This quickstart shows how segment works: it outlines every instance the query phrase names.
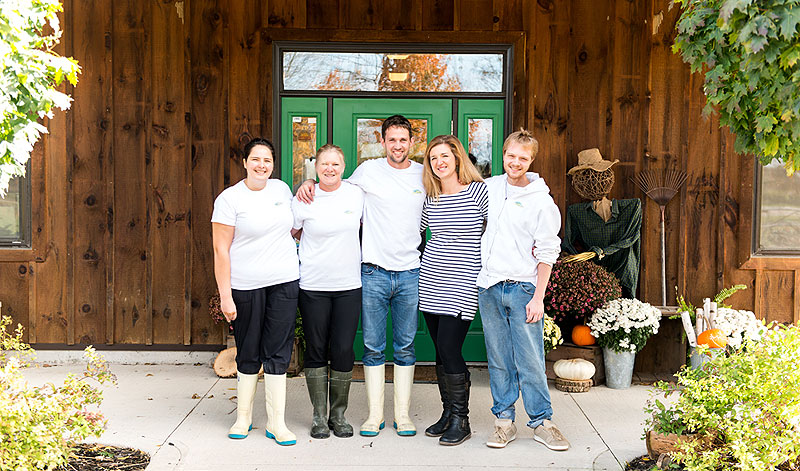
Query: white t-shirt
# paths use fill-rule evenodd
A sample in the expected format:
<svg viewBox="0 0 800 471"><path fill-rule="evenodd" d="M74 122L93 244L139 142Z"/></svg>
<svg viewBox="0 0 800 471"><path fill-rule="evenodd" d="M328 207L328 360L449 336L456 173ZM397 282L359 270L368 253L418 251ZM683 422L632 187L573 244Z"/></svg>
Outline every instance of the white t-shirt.
<svg viewBox="0 0 800 471"><path fill-rule="evenodd" d="M215 200L212 222L235 227L234 235L230 250L231 274L231 288L239 290L250 290L274 285L299 279L297 248L291 233L293 218L291 210L292 195L288 186L281 180L270 179L265 187L259 191L250 190L245 184L244 180L224 190Z"/></svg>
<svg viewBox="0 0 800 471"><path fill-rule="evenodd" d="M348 181L360 187L365 192L365 201L363 218L362 257L363 262L374 264L391 271L403 271L420 267L420 261L418 247L421 241L419 227L421 218L422 208L426 195L422 182L422 165L412 160L409 168L397 169L388 164L386 158L366 160L359 165Z"/></svg>
<svg viewBox="0 0 800 471"><path fill-rule="evenodd" d="M344 181L337 190L330 192L322 191L319 186L315 184L315 200L310 204L304 204L295 197L291 204L294 217L294 229L303 229L299 247L300 267L300 288L305 290L324 291L343 291L361 287L360 265L361 255L359 231L364 199L364 195L361 189Z"/></svg>

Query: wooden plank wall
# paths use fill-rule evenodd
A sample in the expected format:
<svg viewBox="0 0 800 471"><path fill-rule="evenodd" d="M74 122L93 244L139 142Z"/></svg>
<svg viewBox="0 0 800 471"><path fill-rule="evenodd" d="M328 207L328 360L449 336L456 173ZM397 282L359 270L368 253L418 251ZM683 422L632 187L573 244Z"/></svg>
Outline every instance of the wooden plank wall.
<svg viewBox="0 0 800 471"><path fill-rule="evenodd" d="M546 179L560 208L580 200L565 175L583 148L598 147L606 157L618 160L613 198L644 198L640 298L657 304L660 300L659 211L629 180L637 171L650 168L682 169L690 174L686 185L667 209L667 274L670 300L675 286L695 302L727 285L744 282L751 288L732 299L769 320L797 321L800 315L800 265L791 259L749 261L753 162L734 153L732 136L713 118L702 117L702 82L670 51L679 10L667 0L381 0L66 0L61 53L74 56L84 68L77 87L64 88L76 98L70 113L58 113L48 124L51 133L36 148L32 169L34 250L13 253L0 250L0 296L4 311L26 327L29 341L41 344L222 345L223 327L214 325L207 314L207 300L214 290L209 220L215 195L243 176L239 148L253 136L272 134L272 36L275 32L320 40L400 41L407 33L437 41L492 42L493 33L525 33L514 75L517 82L512 126L528 126L540 140L540 153L534 166ZM643 366L656 369L672 361L648 346ZM672 338L679 332L666 326Z"/></svg>

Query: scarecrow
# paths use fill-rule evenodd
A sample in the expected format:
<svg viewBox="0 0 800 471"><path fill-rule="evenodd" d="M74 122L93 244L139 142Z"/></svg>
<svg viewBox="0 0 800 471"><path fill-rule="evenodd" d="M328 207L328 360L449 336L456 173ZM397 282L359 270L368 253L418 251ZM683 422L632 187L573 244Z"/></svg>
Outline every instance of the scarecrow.
<svg viewBox="0 0 800 471"><path fill-rule="evenodd" d="M578 155L578 164L567 172L571 177L572 186L579 195L589 201L570 205L567 210L562 249L570 254L576 254L582 251L591 251L597 258L596 262L618 278L622 287L623 297L634 298L638 282L640 259L640 235L642 215L641 203L640 199L609 200L607 196L613 187L615 179L612 167L619 160L609 161L603 158L598 148L581 151Z"/></svg>

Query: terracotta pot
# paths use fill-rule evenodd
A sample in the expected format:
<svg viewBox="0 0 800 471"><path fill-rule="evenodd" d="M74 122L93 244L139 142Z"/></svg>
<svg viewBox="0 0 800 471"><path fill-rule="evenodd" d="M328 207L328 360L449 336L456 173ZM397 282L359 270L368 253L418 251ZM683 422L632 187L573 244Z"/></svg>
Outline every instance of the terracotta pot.
<svg viewBox="0 0 800 471"><path fill-rule="evenodd" d="M672 453L676 451L678 443L686 441L699 439L697 434L678 435L673 433L667 434L663 434L653 431L648 431L646 434L646 445L649 456L653 459L657 459L661 454Z"/></svg>

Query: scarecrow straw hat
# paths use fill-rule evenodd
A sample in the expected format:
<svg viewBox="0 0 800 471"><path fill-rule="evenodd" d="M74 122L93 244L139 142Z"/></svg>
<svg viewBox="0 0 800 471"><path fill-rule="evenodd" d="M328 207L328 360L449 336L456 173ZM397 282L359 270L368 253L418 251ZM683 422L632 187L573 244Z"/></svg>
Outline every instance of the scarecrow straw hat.
<svg viewBox="0 0 800 471"><path fill-rule="evenodd" d="M619 162L619 160L610 161L604 160L598 148L593 148L591 149L584 150L578 153L578 165L570 169L567 173L568 175L572 175L577 172L584 169L591 169L599 172L603 172L609 169L615 164Z"/></svg>

